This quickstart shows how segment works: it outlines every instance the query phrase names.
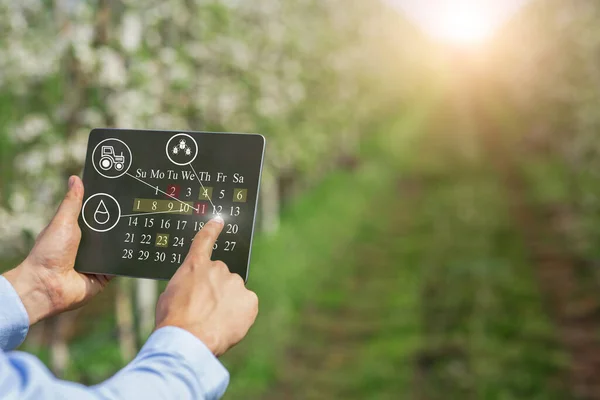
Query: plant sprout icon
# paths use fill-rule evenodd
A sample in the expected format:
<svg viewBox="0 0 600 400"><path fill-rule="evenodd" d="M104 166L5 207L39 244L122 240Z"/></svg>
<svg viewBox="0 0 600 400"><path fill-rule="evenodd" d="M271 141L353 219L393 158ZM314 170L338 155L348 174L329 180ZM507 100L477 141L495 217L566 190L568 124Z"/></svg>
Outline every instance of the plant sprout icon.
<svg viewBox="0 0 600 400"><path fill-rule="evenodd" d="M98 224L102 225L106 224L109 220L110 218L110 214L108 210L105 205L104 201L102 200L101 199L94 213L94 219Z"/></svg>

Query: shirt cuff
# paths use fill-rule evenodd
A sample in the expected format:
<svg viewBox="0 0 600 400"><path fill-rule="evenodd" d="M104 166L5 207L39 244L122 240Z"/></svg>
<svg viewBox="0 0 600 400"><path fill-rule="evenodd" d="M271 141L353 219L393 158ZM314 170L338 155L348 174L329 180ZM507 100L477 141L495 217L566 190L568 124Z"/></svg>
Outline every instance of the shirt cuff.
<svg viewBox="0 0 600 400"><path fill-rule="evenodd" d="M24 340L28 332L29 326L29 317L25 308L20 298L13 287L7 279L0 275L0 347L3 351L12 350L21 344Z"/></svg>
<svg viewBox="0 0 600 400"><path fill-rule="evenodd" d="M186 330L176 327L168 326L159 329L152 334L142 348L138 357L143 357L145 353L166 352L176 354L193 370L203 389L206 398L211 399L216 399L221 397L224 393L229 383L229 374L227 370L202 341Z"/></svg>

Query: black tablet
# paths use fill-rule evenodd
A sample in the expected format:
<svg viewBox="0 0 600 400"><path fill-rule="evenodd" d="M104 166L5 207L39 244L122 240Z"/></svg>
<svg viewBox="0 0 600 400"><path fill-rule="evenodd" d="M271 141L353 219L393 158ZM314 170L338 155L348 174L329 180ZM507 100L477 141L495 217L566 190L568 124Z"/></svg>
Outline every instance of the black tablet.
<svg viewBox="0 0 600 400"><path fill-rule="evenodd" d="M170 279L186 257L192 240L205 223L220 214L225 220L224 228L215 246L212 259L224 261L232 272L238 273L247 281L265 144L264 136L253 134L104 129L95 129L90 133L83 177L85 195L79 223L82 231L82 237L74 269L83 272L156 279Z"/></svg>

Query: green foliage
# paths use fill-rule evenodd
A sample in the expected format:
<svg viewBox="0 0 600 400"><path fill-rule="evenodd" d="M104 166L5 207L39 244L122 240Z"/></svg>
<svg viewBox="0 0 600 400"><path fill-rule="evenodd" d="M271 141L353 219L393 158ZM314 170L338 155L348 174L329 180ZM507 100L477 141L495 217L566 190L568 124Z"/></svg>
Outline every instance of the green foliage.
<svg viewBox="0 0 600 400"><path fill-rule="evenodd" d="M334 173L284 214L280 230L275 237L260 237L256 242L252 264L256 266L252 271L249 287L258 294L261 302L260 318L246 340L226 358L226 363L237 380L232 386L231 396L254 393L267 387L275 373L276 364L281 353L290 343L290 334L297 321L298 312L304 304L314 299L320 290L321 282L335 274L344 274L345 264L339 262L337 252L349 246L364 219L372 218L371 203L387 187L392 185L391 176L382 166L367 165L358 174L348 173ZM349 202L349 191L355 194Z"/></svg>
<svg viewBox="0 0 600 400"><path fill-rule="evenodd" d="M429 237L427 256L418 263L424 270L423 312L425 324L423 358L428 360L424 372L432 387L422 389L433 398L535 398L539 399L564 398L557 388L548 385L567 366L567 359L559 349L551 323L545 314L530 263L520 241L519 233L510 226L506 200L496 182L490 181L490 172L479 166L480 173L459 174L453 169L453 175L441 181L427 193L427 199L421 209L421 240L416 236L413 240L418 243Z"/></svg>

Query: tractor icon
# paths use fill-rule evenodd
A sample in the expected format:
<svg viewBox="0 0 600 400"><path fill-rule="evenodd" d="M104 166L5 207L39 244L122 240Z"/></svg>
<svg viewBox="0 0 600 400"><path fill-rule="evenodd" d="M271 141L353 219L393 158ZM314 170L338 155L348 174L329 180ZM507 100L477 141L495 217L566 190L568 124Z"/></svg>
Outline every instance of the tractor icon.
<svg viewBox="0 0 600 400"><path fill-rule="evenodd" d="M124 169L125 157L122 152L120 155L116 155L115 151L113 146L101 146L101 157L99 163L100 168L105 171L109 170L114 167L116 171L121 171Z"/></svg>

